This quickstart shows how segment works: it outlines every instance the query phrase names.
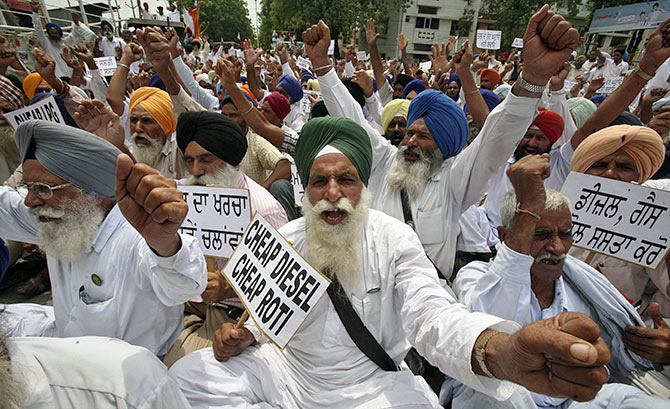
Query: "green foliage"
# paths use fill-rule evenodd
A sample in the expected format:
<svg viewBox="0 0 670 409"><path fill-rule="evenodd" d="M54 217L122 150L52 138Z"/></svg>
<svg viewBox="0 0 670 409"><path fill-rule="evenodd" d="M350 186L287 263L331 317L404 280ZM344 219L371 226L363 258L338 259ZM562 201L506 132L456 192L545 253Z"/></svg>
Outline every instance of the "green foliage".
<svg viewBox="0 0 670 409"><path fill-rule="evenodd" d="M465 6L463 14L459 19L457 23L457 30L459 35L463 36L468 35L471 28L474 20L475 15L474 9L472 5L472 0L465 1Z"/></svg>
<svg viewBox="0 0 670 409"><path fill-rule="evenodd" d="M255 38L248 10L244 0L200 0L200 26L203 30L208 21L210 25L205 35L215 41L223 40L226 41L238 41L238 33L241 40ZM183 1L188 10L195 6L193 0Z"/></svg>

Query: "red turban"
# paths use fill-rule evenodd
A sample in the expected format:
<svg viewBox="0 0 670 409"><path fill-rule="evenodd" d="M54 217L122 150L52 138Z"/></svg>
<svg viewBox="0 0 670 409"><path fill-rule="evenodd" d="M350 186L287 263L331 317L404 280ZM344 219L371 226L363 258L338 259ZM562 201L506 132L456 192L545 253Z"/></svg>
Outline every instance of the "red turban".
<svg viewBox="0 0 670 409"><path fill-rule="evenodd" d="M497 85L500 81L500 76L498 72L496 70L488 68L484 68L486 69L483 69L480 75L480 82L482 78L487 78L495 85Z"/></svg>
<svg viewBox="0 0 670 409"><path fill-rule="evenodd" d="M509 53L508 52L504 52L501 54L501 58L504 58L505 60L509 57Z"/></svg>
<svg viewBox="0 0 670 409"><path fill-rule="evenodd" d="M290 104L287 98L282 94L278 92L273 92L264 98L269 104L272 110L277 116L281 121L289 114L290 110Z"/></svg>
<svg viewBox="0 0 670 409"><path fill-rule="evenodd" d="M552 144L560 138L564 129L564 120L560 115L541 106L538 108L539 112L534 121L532 122L531 127L536 126L549 140Z"/></svg>

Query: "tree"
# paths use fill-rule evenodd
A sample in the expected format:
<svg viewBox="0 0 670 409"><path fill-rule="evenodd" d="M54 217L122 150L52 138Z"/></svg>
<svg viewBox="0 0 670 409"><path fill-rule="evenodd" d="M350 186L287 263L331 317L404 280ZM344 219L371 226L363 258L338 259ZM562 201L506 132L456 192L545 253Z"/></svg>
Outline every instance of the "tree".
<svg viewBox="0 0 670 409"><path fill-rule="evenodd" d="M234 41L255 38L248 10L244 0L200 0L199 8L200 14L200 24L203 28L207 21L211 24L205 34L213 40L217 41L221 39L225 41ZM195 0L183 1L187 8L195 7Z"/></svg>

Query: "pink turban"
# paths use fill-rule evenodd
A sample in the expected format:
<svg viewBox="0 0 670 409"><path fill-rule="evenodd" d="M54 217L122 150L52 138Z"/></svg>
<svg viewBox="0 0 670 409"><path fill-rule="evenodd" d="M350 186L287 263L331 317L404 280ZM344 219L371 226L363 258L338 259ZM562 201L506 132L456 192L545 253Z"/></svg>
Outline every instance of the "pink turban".
<svg viewBox="0 0 670 409"><path fill-rule="evenodd" d="M558 140L562 134L564 129L564 119L557 113L540 106L538 114L530 126L535 126L549 139L552 144Z"/></svg>
<svg viewBox="0 0 670 409"><path fill-rule="evenodd" d="M622 149L634 159L639 175L638 183L642 183L648 180L660 167L664 160L665 148L660 137L654 130L643 126L618 125L605 128L588 136L578 147L574 152L571 164L571 170L582 173L586 172L593 164L618 150Z"/></svg>

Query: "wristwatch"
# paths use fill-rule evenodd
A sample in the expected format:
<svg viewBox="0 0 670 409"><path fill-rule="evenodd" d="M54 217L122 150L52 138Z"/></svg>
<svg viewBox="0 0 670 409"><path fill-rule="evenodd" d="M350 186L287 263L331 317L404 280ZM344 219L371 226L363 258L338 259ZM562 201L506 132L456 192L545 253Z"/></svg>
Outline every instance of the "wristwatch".
<svg viewBox="0 0 670 409"><path fill-rule="evenodd" d="M647 81L651 80L654 76L656 74L650 74L646 72L638 65L633 70L629 72L627 76L630 76L637 75L644 80Z"/></svg>
<svg viewBox="0 0 670 409"><path fill-rule="evenodd" d="M528 82L524 80L523 75L523 71L519 76L517 82L521 88L529 92L538 96L540 96L544 91L546 87L546 83L545 85L536 85Z"/></svg>

